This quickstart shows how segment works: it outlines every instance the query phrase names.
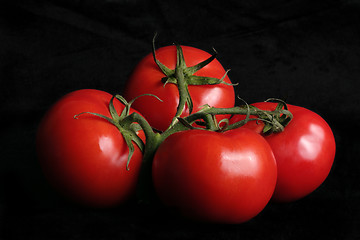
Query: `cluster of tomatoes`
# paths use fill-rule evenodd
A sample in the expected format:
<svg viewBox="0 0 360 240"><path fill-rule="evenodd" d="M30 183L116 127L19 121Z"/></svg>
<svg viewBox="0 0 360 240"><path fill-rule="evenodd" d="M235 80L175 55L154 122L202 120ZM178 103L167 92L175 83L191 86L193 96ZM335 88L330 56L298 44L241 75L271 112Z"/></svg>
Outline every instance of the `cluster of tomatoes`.
<svg viewBox="0 0 360 240"><path fill-rule="evenodd" d="M274 126L272 113L279 110L279 104L272 102L260 102L236 109L234 87L224 69L213 55L196 48L185 46L167 46L157 50L145 57L134 70L122 96L114 96L101 90L83 89L69 93L52 106L44 117L38 129L37 144L39 159L48 178L59 191L78 202L95 207L114 206L125 202L140 189L144 193L144 188L151 188L162 203L193 219L223 223L241 223L254 217L263 210L270 200L281 202L295 201L309 194L322 184L329 173L335 156L335 143L333 133L325 120L315 113L305 108L286 104L280 106L291 114L292 118L278 131L264 131Z"/></svg>

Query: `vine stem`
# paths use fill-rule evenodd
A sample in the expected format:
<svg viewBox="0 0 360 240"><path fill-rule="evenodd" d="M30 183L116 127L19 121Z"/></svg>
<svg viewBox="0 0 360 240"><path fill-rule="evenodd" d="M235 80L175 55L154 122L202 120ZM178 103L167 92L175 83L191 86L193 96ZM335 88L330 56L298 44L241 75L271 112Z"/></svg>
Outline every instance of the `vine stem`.
<svg viewBox="0 0 360 240"><path fill-rule="evenodd" d="M179 94L179 102L178 104L176 113L168 129L172 127L177 121L177 119L183 112L185 108L186 104L188 104L189 111L191 114L192 110L192 100L189 93L188 89L188 85L185 80L184 71L186 69L186 65L184 61L184 58L183 53L180 46L176 44L177 52L177 62L175 70L175 77L177 81L177 85Z"/></svg>

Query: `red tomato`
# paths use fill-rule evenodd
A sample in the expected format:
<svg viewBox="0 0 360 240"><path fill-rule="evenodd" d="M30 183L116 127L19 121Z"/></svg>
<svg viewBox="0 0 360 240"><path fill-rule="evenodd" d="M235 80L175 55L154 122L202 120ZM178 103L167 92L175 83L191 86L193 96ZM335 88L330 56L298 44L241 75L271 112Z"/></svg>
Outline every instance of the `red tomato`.
<svg viewBox="0 0 360 240"><path fill-rule="evenodd" d="M143 94L150 93L159 97L162 101L152 97L143 97L134 102L132 106L142 114L148 121L152 127L163 131L167 129L175 115L179 101L179 93L176 85L171 83L165 85L161 80L165 75L156 64L151 53L138 64L128 82L123 95L128 100ZM234 86L223 84L215 85L189 85L188 89L193 102L193 112L197 112L203 105L208 104L213 107L222 107L224 108L233 107L235 102ZM196 48L186 46L182 46L185 62L188 67L198 64L211 56L209 53ZM175 69L176 63L176 46L166 46L156 50L156 56L158 60L170 69ZM211 77L220 79L224 76L225 71L221 64L215 59L206 66L193 75ZM187 108L183 113L182 117L186 116L190 113ZM231 83L227 75L224 79L224 82ZM219 120L225 117L224 116L217 118Z"/></svg>
<svg viewBox="0 0 360 240"><path fill-rule="evenodd" d="M277 174L276 163L270 147L263 137L247 129L236 129L222 133L203 130L189 130L176 133L168 137L159 147L155 155L153 163L153 180L155 189L159 197L166 205L176 208L184 215L197 220L221 223L239 223L249 220L261 212L271 198L275 187Z"/></svg>
<svg viewBox="0 0 360 240"><path fill-rule="evenodd" d="M335 155L335 140L331 129L324 119L315 113L305 108L292 105L288 105L288 109L293 115L293 119L285 128L283 132L272 134L265 137L273 151L277 162L278 172L277 184L274 193L273 200L281 202L287 202L296 200L306 196L319 187L327 177L331 169ZM274 110L277 104L268 102L259 102L251 105L263 110ZM252 121L243 126L252 129L260 133L263 127L263 123L256 124L256 121ZM243 116L237 115L230 120L230 124L236 122L244 118Z"/></svg>
<svg viewBox="0 0 360 240"><path fill-rule="evenodd" d="M68 94L58 101L46 114L39 127L37 137L37 148L40 162L46 175L53 184L67 196L83 204L102 207L115 205L124 201L133 193L139 172L142 156L141 152L136 145L135 150L129 165L130 170L126 170L127 159L129 150L119 130L108 121L100 117L88 114L81 115L74 119L74 115L87 111L104 115L110 117L108 105L112 96L108 93L102 91L86 89L73 92ZM125 106L115 99L114 105L119 114Z"/></svg>

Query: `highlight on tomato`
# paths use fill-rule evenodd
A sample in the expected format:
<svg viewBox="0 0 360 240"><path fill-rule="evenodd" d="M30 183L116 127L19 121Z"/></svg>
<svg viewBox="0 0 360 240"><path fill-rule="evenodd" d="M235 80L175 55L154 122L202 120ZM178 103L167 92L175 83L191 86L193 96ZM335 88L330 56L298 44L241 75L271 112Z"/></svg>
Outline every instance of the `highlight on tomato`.
<svg viewBox="0 0 360 240"><path fill-rule="evenodd" d="M334 161L336 148L335 139L330 127L324 119L314 112L302 107L287 104L288 110L292 113L293 117L291 121L282 132L265 135L264 136L271 147L276 159L278 171L277 182L273 198L274 201L283 202L291 202L302 198L308 195L318 188L326 179L332 167ZM265 124L261 121L250 121L242 128L248 128L258 133L262 134ZM276 108L277 103L271 102L259 102L251 105L259 109L272 111ZM244 116L236 115L230 119L230 124L244 119ZM251 118L256 118L252 115Z"/></svg>
<svg viewBox="0 0 360 240"><path fill-rule="evenodd" d="M67 197L82 204L97 207L104 207L113 206L126 201L134 193L140 169L142 154L137 144L130 142L133 152L131 153L128 145L130 132L125 130L121 132L118 127L110 122L116 120L116 113L124 113L125 105L112 97L109 93L98 90L84 89L72 92L64 96L51 107L44 117L38 129L37 136L37 151L41 165L46 176L55 187ZM139 131L132 138L143 138L143 132ZM131 109L126 109L130 113L135 111ZM129 152L132 156L129 162Z"/></svg>
<svg viewBox="0 0 360 240"><path fill-rule="evenodd" d="M263 210L272 196L276 183L277 171L275 158L269 145L264 138L249 129L242 128L221 132L217 132L205 130L188 130L175 133L167 138L159 147L154 157L152 170L154 187L161 201L169 207L174 208L184 216L200 221L222 223L240 223L250 220Z"/></svg>

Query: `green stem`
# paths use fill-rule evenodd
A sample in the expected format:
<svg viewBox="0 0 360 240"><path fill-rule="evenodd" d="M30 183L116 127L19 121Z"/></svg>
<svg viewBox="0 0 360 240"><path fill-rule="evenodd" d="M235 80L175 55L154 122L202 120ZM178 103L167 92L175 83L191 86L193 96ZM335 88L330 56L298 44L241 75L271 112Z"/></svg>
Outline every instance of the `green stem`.
<svg viewBox="0 0 360 240"><path fill-rule="evenodd" d="M178 66L175 70L175 76L177 80L179 95L179 103L177 109L177 111L174 118L175 119L180 116L185 108L186 103L188 99L188 92L187 87L188 87L185 81L183 70L184 69L180 66Z"/></svg>
<svg viewBox="0 0 360 240"><path fill-rule="evenodd" d="M212 131L215 131L219 129L219 127L216 121L215 115L206 114L203 119L204 119L204 120L206 124L206 128Z"/></svg>
<svg viewBox="0 0 360 240"><path fill-rule="evenodd" d="M177 122L177 118L180 117L184 110L187 103L189 109L189 113L191 113L193 108L193 104L188 89L188 85L185 79L184 72L185 68L186 70L186 65L184 59L183 53L181 47L178 45L176 46L177 50L177 63L174 74L177 81L177 85L179 94L179 102L178 104L176 113L169 127L170 128Z"/></svg>
<svg viewBox="0 0 360 240"><path fill-rule="evenodd" d="M153 130L151 126L144 117L143 117L139 114L135 112L122 119L124 120L122 121L123 125L128 125L128 126L134 122L139 124L144 132L146 139L147 142L149 140L155 137L153 136L156 135Z"/></svg>
<svg viewBox="0 0 360 240"><path fill-rule="evenodd" d="M196 113L190 115L184 118L187 122L191 124L197 120L202 119L208 123L212 121L206 120L210 118L207 115L213 116L218 115L233 115L237 114L250 116L251 115L260 117L258 120L263 120L266 122L271 123L274 127L274 131L282 131L286 124L288 124L292 117L292 114L286 109L279 109L272 111L267 111L258 109L253 107L251 108L236 107L230 108L220 108L208 107ZM240 127L250 120L247 117L245 120L227 126L223 131L228 131ZM279 120L279 115L285 115L289 120L281 122ZM211 126L210 126L209 130L213 130ZM281 124L284 122L285 125Z"/></svg>
<svg viewBox="0 0 360 240"><path fill-rule="evenodd" d="M145 149L142 162L137 186L136 193L138 199L141 203L148 204L154 202L156 198L155 190L153 185L152 178L152 167L153 159L155 155L156 151L160 145L164 140L159 133L155 133L151 138L147 138L146 141Z"/></svg>

